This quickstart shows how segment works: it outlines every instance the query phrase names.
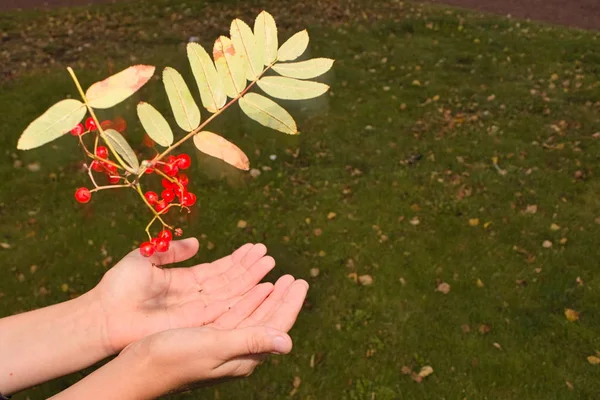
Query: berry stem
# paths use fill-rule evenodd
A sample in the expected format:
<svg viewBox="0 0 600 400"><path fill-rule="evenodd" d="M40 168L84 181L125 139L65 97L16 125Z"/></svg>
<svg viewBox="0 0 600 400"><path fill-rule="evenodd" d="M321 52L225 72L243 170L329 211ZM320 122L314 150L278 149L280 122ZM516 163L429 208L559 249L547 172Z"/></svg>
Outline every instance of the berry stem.
<svg viewBox="0 0 600 400"><path fill-rule="evenodd" d="M253 81L241 92L237 96L231 100L222 108L212 115L199 126L187 134L181 139L174 144L169 147L154 160L159 161L167 155L173 150L178 147L190 138L202 130L208 124L247 93L256 83L277 61L276 59L275 61L266 67L257 78Z"/></svg>
<svg viewBox="0 0 600 400"><path fill-rule="evenodd" d="M104 131L92 108L89 104L84 92L73 70L71 67L66 67L73 80L88 111L96 124L96 128L100 134L104 139ZM110 142L107 140L103 140L107 145L111 151L115 156L120 165L119 168L122 168L131 173L135 174L138 172L131 168L124 162L120 156L114 149ZM97 140L95 146L95 151L97 144Z"/></svg>
<svg viewBox="0 0 600 400"><path fill-rule="evenodd" d="M154 218L152 220L150 225L157 219L161 222L163 226L169 228L169 229L173 229L170 225L166 224L160 215L148 201L144 195L144 194L138 182L134 187L144 202L152 212L154 214ZM163 213L170 208L170 205L164 209L161 213Z"/></svg>
<svg viewBox="0 0 600 400"><path fill-rule="evenodd" d="M92 193L101 190L108 189L123 188L127 187L131 187L131 185L107 185L105 186L97 186L93 189L89 191Z"/></svg>

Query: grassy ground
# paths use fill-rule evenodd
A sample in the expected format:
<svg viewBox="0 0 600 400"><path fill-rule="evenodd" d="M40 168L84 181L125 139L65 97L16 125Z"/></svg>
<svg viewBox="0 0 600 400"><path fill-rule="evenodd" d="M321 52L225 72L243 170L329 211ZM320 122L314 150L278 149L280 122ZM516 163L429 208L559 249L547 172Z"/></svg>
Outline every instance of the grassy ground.
<svg viewBox="0 0 600 400"><path fill-rule="evenodd" d="M137 62L172 65L187 72L182 43L193 33L207 43L226 28L233 15L252 15L264 5L282 24L282 36L289 36L296 27L308 26L312 39L311 54L336 58L335 72L324 78L332 84L332 95L293 109L303 134L297 138L285 137L244 120L236 108L212 128L230 138L249 154L254 168L266 169L256 180L195 154L195 185L201 207L183 224L187 234L201 236L202 248L196 261L216 258L249 241L263 241L279 264L272 277L288 272L311 281L307 306L292 332L296 348L290 357L273 358L249 379L171 398L289 399L296 376L302 381L292 397L302 399L592 399L600 393L599 365L591 365L586 358L600 350L600 279L598 274L600 219L598 168L600 144L600 62L598 34L464 13L437 7L377 1L374 9L361 2L328 2L326 11L307 5L226 2L203 7L160 1L147 6L127 5L55 12L56 21L70 21L75 37L56 24L54 41L40 44L50 19L37 13L0 16L0 26L9 37L3 50L10 53L0 91L0 228L1 256L0 316L62 301L91 288L108 268L141 239L148 215L129 192L100 195L83 208L72 200L73 190L87 181L78 168L80 155L70 135L40 150L16 152L16 140L26 124L67 93L75 93L63 66L87 64L80 77L88 84L131 62L129 52ZM83 372L43 385L15 397L35 399L50 395L82 377ZM168 110L159 81L146 86L139 96ZM129 137L141 142L141 132L133 113L134 98L117 111L130 121ZM417 371L428 364L435 372L418 383L401 369ZM354 283L353 274L370 274L374 281L369 287ZM88 44L96 34L99 42L79 52L64 47ZM580 312L579 321L568 322L564 309ZM37 68L19 67L29 53ZM106 27L106 40L91 27L98 25ZM239 219L249 222L246 229L236 228ZM318 277L309 277L311 267L320 269ZM31 164L39 163L40 171L30 171ZM120 20L120 33L110 28Z"/></svg>

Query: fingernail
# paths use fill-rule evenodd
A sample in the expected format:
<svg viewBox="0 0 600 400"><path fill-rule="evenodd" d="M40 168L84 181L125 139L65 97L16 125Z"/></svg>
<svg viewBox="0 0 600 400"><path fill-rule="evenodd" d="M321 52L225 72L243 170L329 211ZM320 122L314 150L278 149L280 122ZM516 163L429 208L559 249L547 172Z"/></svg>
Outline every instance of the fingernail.
<svg viewBox="0 0 600 400"><path fill-rule="evenodd" d="M281 354L287 352L288 348L287 340L284 337L280 336L275 336L273 340L273 341L275 352Z"/></svg>

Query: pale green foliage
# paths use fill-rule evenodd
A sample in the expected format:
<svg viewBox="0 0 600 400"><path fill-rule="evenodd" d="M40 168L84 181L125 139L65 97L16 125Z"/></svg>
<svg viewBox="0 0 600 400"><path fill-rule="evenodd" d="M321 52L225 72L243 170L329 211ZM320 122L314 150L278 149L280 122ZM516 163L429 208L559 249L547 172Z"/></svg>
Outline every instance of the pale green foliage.
<svg viewBox="0 0 600 400"><path fill-rule="evenodd" d="M120 133L113 129L105 129L102 135L102 138L111 145L114 150L120 155L130 168L136 173L139 169L140 165L138 160L134 152L129 144L126 140Z"/></svg>
<svg viewBox="0 0 600 400"><path fill-rule="evenodd" d="M282 99L293 100L300 100L312 98L319 96L326 92L329 89L328 85L321 83L285 77L269 76L260 79L257 84L264 92L273 97Z"/></svg>
<svg viewBox="0 0 600 400"><path fill-rule="evenodd" d="M274 71L283 76L300 79L309 79L317 77L325 73L332 67L334 60L327 58L316 58L310 60L293 63L277 63L272 68Z"/></svg>
<svg viewBox="0 0 600 400"><path fill-rule="evenodd" d="M257 50L256 41L253 33L249 26L243 21L239 19L235 19L231 24L230 33L232 42L237 53L241 57L247 80L251 81L257 79L263 71L262 59L262 54Z"/></svg>
<svg viewBox="0 0 600 400"><path fill-rule="evenodd" d="M278 41L276 24L272 16L267 11L262 11L255 20L254 27L254 33L257 45L257 49L261 52L262 63L265 67L276 61L277 57Z"/></svg>
<svg viewBox="0 0 600 400"><path fill-rule="evenodd" d="M227 98L222 81L218 75L214 64L209 55L203 47L196 43L189 43L187 47L187 53L191 68L199 90L203 106L211 113L215 113L225 105Z"/></svg>
<svg viewBox="0 0 600 400"><path fill-rule="evenodd" d="M51 141L59 137L68 132L80 122L84 116L86 111L84 104L78 100L70 99L66 99L55 104L51 107L43 114L31 123L25 130L18 141L17 148L21 150L26 150L38 147Z"/></svg>
<svg viewBox="0 0 600 400"><path fill-rule="evenodd" d="M219 135L203 130L206 124L239 99L240 109L250 118L263 125L288 134L298 134L296 123L290 114L274 101L260 94L249 92L250 87L256 85L270 97L289 100L300 100L313 98L322 95L329 89L329 85L306 80L322 75L332 67L334 61L327 58L319 58L298 62L284 63L295 60L306 51L309 41L307 30L299 31L278 47L277 27L273 17L263 10L254 21L254 29L240 19L233 20L230 27L231 38L222 35L215 41L212 51L212 59L207 51L196 42L187 45L187 57L199 91L202 104L212 115L202 123L201 112L181 74L169 66L163 70L163 84L177 125L188 134L173 146L174 138L173 132L166 119L150 104L142 102L137 105L138 118L149 137L161 146L168 147L159 159L184 141L192 137L197 148L203 152L244 170L249 168L248 158L239 148ZM85 105L77 100L64 100L51 108L28 127L19 140L18 149L27 149L36 147L55 139L75 127L85 115ZM144 65L135 65L89 87L84 98L89 109L112 107L132 95L152 77L156 67ZM123 136L111 129L104 131L99 127L102 137L123 160L118 159L129 172L139 172L140 166L135 154ZM262 76L271 68L281 76Z"/></svg>
<svg viewBox="0 0 600 400"><path fill-rule="evenodd" d="M292 61L296 59L303 54L308 46L309 40L308 32L304 30L297 33L291 37L279 48L277 57L279 61Z"/></svg>
<svg viewBox="0 0 600 400"><path fill-rule="evenodd" d="M166 67L163 72L163 81L168 98L177 124L185 131L190 131L196 128L200 124L201 118L200 110L196 104L185 82L180 74L174 69L170 67Z"/></svg>
<svg viewBox="0 0 600 400"><path fill-rule="evenodd" d="M248 93L240 99L240 107L247 116L263 125L287 134L298 134L296 123L290 114L282 107L273 101L261 95L254 93Z"/></svg>
<svg viewBox="0 0 600 400"><path fill-rule="evenodd" d="M243 91L246 86L246 77L244 69L244 65L240 52L237 52L231 40L225 36L220 36L215 42L213 49L213 55L218 73L223 82L227 96L231 98L235 98Z"/></svg>
<svg viewBox="0 0 600 400"><path fill-rule="evenodd" d="M166 119L151 105L141 101L137 106L137 113L141 123L148 135L159 145L165 147L170 146L174 141L173 133Z"/></svg>

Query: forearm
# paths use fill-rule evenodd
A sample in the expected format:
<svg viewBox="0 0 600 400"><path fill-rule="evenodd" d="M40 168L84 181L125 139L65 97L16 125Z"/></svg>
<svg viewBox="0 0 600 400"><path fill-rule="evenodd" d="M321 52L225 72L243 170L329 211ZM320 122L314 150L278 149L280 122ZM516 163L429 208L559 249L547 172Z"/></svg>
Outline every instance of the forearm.
<svg viewBox="0 0 600 400"><path fill-rule="evenodd" d="M103 314L91 291L78 298L52 306L0 319L0 393L11 394L35 385L82 369L110 355L110 351L104 342L106 335L104 329Z"/></svg>
<svg viewBox="0 0 600 400"><path fill-rule="evenodd" d="M173 385L167 373L160 373L156 368L156 364L152 362L148 356L134 349L126 349L123 353L88 376L62 392L52 397L51 400L78 400L82 399L91 400L103 400L107 398L117 398L121 400L144 400L156 398L170 391Z"/></svg>

